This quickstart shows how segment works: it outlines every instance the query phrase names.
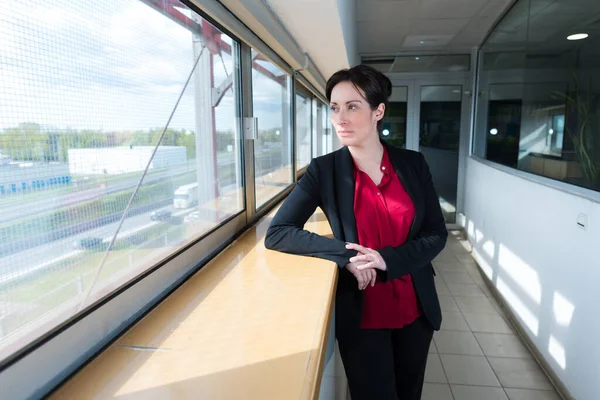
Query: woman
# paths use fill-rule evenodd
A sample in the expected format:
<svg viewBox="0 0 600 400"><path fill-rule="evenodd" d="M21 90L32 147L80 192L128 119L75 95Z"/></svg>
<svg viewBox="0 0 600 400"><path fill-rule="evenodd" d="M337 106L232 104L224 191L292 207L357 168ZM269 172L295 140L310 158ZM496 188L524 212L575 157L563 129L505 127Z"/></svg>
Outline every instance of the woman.
<svg viewBox="0 0 600 400"><path fill-rule="evenodd" d="M326 93L331 105L332 122L344 148L312 160L306 172L279 209L266 233L265 244L267 248L293 254L323 258L336 262L340 269L336 298L336 334L350 389L352 400L420 399L429 347L434 331L440 329L441 313L433 277L434 273L431 262L445 246L447 235L445 223L427 164L420 153L396 148L380 141L379 133L392 87L389 79L373 68L361 65L336 72L327 82ZM318 206L323 209L334 235L334 240L305 231L303 226Z"/></svg>

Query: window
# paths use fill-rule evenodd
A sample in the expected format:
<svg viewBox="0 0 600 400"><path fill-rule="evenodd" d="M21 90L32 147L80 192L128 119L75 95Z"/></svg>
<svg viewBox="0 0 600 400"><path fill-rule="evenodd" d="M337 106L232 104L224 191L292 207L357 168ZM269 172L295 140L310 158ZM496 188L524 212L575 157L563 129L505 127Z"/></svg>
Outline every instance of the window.
<svg viewBox="0 0 600 400"><path fill-rule="evenodd" d="M600 81L597 72L600 67L600 38L597 21L600 16L600 3L590 2L579 4L564 0L557 0L549 7L540 7L536 0L519 0L491 33L479 54L479 90L477 100L476 131L473 151L477 156L517 169L594 190L600 191ZM574 33L585 33L590 36L581 40L566 39Z"/></svg>
<svg viewBox="0 0 600 400"><path fill-rule="evenodd" d="M291 91L291 78L283 71L273 63L252 49L252 88L253 110L254 117L258 120L258 133L255 142L255 184L256 208L258 209L287 187L293 183L291 134Z"/></svg>
<svg viewBox="0 0 600 400"><path fill-rule="evenodd" d="M296 119L296 133L295 137L296 143L296 171L306 167L310 163L312 156L312 107L311 96L298 92L296 94L296 103L295 105L296 111L295 115Z"/></svg>
<svg viewBox="0 0 600 400"><path fill-rule="evenodd" d="M329 118L329 107L324 103L318 100L317 109L317 117L316 121L317 125L316 140L316 156L321 156L326 154L331 151L331 126Z"/></svg>
<svg viewBox="0 0 600 400"><path fill-rule="evenodd" d="M238 80L238 43L178 1L144 3L137 0L100 0L92 2L53 1L49 2L1 2L0 7L0 49L3 61L0 83L0 180L0 291L0 360L112 291L245 209L242 181Z"/></svg>

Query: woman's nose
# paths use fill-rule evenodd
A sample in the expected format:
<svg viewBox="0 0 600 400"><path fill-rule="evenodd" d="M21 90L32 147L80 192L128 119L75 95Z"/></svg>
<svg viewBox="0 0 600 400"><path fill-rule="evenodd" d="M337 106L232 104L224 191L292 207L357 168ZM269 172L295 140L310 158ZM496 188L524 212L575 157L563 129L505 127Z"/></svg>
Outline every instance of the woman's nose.
<svg viewBox="0 0 600 400"><path fill-rule="evenodd" d="M347 122L344 111L342 111L340 110L335 117L336 120L339 125L345 125Z"/></svg>

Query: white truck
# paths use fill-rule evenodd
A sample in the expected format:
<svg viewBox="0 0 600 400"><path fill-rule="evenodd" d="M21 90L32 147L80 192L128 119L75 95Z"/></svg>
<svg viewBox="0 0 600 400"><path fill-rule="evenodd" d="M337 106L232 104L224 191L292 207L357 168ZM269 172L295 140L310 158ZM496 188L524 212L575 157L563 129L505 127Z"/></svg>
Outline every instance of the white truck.
<svg viewBox="0 0 600 400"><path fill-rule="evenodd" d="M173 204L174 208L189 208L197 205L198 199L198 183L194 183L190 184L181 186L175 190Z"/></svg>

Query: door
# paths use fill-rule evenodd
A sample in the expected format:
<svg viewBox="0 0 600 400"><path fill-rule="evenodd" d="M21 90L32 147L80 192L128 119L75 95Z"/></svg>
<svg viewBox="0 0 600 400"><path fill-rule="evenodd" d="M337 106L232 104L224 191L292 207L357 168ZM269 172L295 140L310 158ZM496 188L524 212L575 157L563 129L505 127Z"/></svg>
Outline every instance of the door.
<svg viewBox="0 0 600 400"><path fill-rule="evenodd" d="M458 185L459 155L462 120L462 96L463 90L462 85L421 85L419 89L418 120L418 150L422 152L429 166L445 220L447 224L454 224L456 220Z"/></svg>
<svg viewBox="0 0 600 400"><path fill-rule="evenodd" d="M415 80L406 81L394 81L394 86L390 102L388 115L384 122L382 136L391 143L409 149L419 151L423 154L429 166L445 220L448 225L456 225L456 215L460 205L460 195L464 181L459 172L462 168L461 157L466 157L469 131L468 123L469 113L468 101L463 101L465 84L464 80Z"/></svg>

